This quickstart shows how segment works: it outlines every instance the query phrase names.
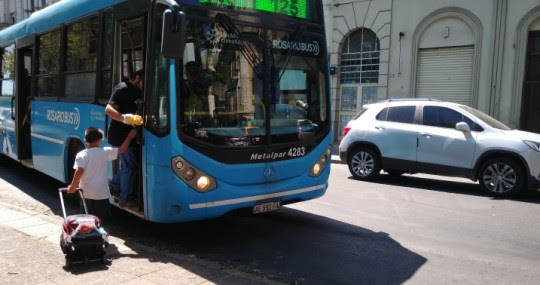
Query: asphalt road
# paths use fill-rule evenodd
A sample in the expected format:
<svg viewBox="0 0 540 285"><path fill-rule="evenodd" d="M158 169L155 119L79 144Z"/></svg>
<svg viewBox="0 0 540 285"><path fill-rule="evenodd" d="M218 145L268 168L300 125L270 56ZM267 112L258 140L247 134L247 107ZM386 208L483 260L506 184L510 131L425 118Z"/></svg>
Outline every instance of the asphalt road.
<svg viewBox="0 0 540 285"><path fill-rule="evenodd" d="M396 179L382 174L380 181L370 183L352 180L345 165L333 164L329 190L324 197L311 201L291 205L274 212L256 216L246 213L237 213L208 221L168 225L149 223L117 211L107 230L114 236L151 246L165 251L191 255L219 262L244 271L264 275L276 280L299 284L484 284L538 284L540 275L540 229L537 219L540 215L540 194L534 193L514 200L494 199L481 194L477 185L466 180L423 175L405 176ZM61 215L56 189L62 184L0 157L0 197L2 201ZM22 191L5 191L2 183L9 183ZM70 202L72 209L76 209L75 201Z"/></svg>

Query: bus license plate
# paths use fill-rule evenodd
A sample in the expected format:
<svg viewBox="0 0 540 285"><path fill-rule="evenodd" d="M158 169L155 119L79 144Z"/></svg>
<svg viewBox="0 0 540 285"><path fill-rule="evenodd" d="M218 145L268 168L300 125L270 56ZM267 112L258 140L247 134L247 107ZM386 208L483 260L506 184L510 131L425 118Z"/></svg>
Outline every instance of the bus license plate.
<svg viewBox="0 0 540 285"><path fill-rule="evenodd" d="M255 205L253 208L253 213L256 214L271 211L278 209L280 206L280 201L273 201L275 202L271 202Z"/></svg>

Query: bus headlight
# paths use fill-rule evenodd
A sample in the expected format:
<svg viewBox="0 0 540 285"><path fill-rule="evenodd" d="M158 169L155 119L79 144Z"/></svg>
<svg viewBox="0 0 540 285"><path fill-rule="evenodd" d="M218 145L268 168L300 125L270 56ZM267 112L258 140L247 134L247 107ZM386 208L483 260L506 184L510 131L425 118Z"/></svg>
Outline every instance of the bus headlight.
<svg viewBox="0 0 540 285"><path fill-rule="evenodd" d="M313 164L310 170L309 176L314 177L316 177L320 175L330 159L331 155L331 147L330 145L316 163Z"/></svg>
<svg viewBox="0 0 540 285"><path fill-rule="evenodd" d="M200 191L204 191L210 184L210 179L206 176L201 176L197 181L197 186Z"/></svg>
<svg viewBox="0 0 540 285"><path fill-rule="evenodd" d="M207 192L212 190L216 188L217 186L215 179L205 173L201 171L181 157L174 157L171 162L172 169L177 176L189 186L193 189L199 192Z"/></svg>
<svg viewBox="0 0 540 285"><path fill-rule="evenodd" d="M314 164L312 168L311 173L314 175L312 176L317 176L319 175L322 168L320 163L318 162Z"/></svg>

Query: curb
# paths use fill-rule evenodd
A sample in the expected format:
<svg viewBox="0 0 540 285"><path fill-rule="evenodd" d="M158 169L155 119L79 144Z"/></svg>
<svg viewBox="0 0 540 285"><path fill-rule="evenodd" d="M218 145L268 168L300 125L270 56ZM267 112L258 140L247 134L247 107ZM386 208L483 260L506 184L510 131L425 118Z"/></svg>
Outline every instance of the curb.
<svg viewBox="0 0 540 285"><path fill-rule="evenodd" d="M332 155L331 158L331 162L333 163L344 164L341 160L339 156L337 155Z"/></svg>

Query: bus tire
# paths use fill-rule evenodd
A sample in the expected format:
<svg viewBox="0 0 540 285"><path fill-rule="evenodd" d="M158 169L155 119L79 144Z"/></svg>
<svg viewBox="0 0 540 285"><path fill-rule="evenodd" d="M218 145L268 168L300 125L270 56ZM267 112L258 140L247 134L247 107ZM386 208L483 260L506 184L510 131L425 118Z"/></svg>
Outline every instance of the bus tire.
<svg viewBox="0 0 540 285"><path fill-rule="evenodd" d="M83 150L84 150L84 146L81 142L77 140L78 141L72 141L70 144L68 152L67 169L66 167L67 173L67 179L66 183L71 183L75 171L73 167L77 153Z"/></svg>

